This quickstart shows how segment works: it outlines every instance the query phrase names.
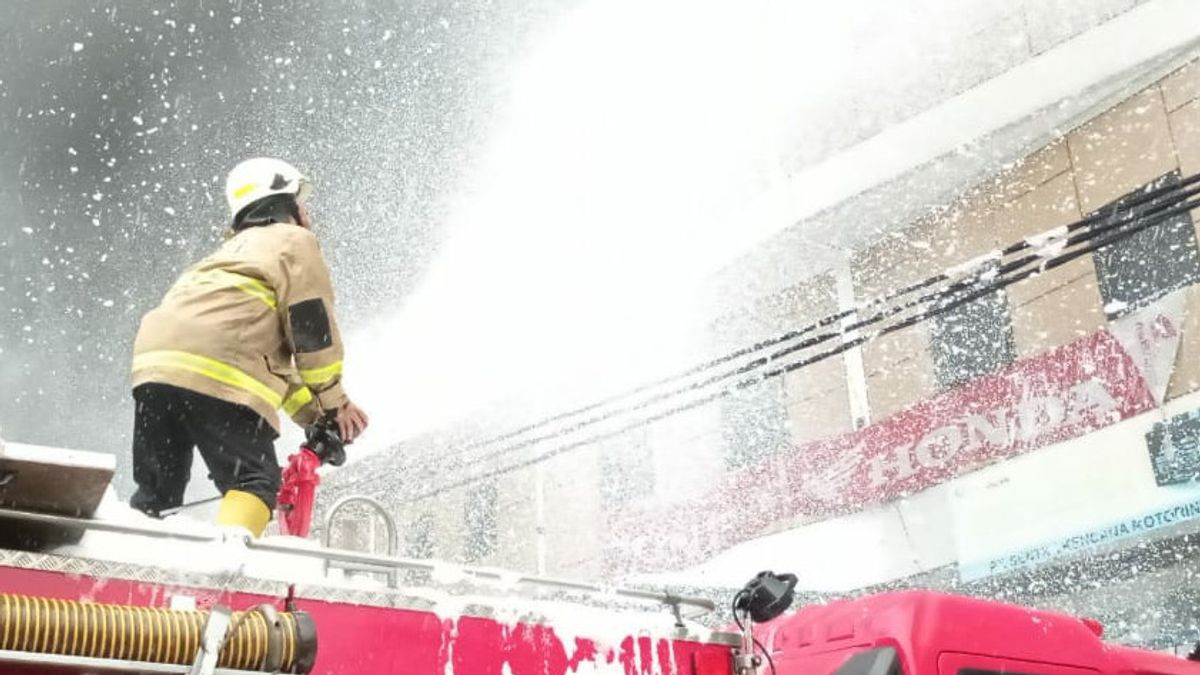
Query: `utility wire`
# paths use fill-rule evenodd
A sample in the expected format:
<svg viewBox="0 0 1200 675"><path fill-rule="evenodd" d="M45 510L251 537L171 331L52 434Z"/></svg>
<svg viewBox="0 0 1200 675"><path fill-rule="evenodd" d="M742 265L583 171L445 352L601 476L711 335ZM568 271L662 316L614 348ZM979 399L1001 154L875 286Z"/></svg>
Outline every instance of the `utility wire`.
<svg viewBox="0 0 1200 675"><path fill-rule="evenodd" d="M875 311L878 307L916 292L952 280L955 274L943 272L873 299L859 307L838 312L822 318L802 328L763 340L647 384L610 396L588 405L548 417L496 436L462 445L440 460L495 444L610 405L705 372L738 359L791 341L855 316ZM640 401L597 414L541 435L525 439L498 450L502 454L557 437L675 396L753 371L781 357L813 346L880 321L936 299L975 281L970 277L943 289L894 306L879 310L873 315L844 326L839 330L818 334L786 348L692 383L656 394ZM1200 188L1183 189L1200 182L1200 173L1176 183L1147 191L1124 203L1114 204L1078 221L1057 229L1069 234L1088 227L1085 239L1120 226L1130 220L1164 210L1172 203L1154 205L1155 200L1169 196L1175 202L1200 194ZM1001 266L997 274L1002 275L1044 258L1037 255L1029 255ZM1028 237L1001 250L998 257L1003 258L1031 248L1034 237ZM1144 204L1152 207L1140 213L1135 210Z"/></svg>
<svg viewBox="0 0 1200 675"><path fill-rule="evenodd" d="M638 418L617 428L568 443L528 459L451 482L412 497L407 501L416 501L528 467L574 449L612 438L631 430L720 399L774 377L781 376L861 345L876 337L900 330L939 315L1048 270L1053 269L1151 228L1160 225L1200 207L1200 198L1187 201L1155 205L1133 219L1106 217L1112 220L1086 232L1067 237L1063 241L1064 251L1054 256L1029 255L1004 265L989 283L979 284L983 277L957 282L943 292L922 296L926 300L941 300L930 307L873 331L844 341L839 345L797 361L741 379L731 385L651 415ZM805 341L810 346L881 321L899 313L895 310L887 310L843 329ZM510 446L471 461L475 463L498 457L534 443L523 443ZM789 346L768 357L767 362L803 348ZM1200 187L1180 193L1188 198L1200 194ZM1018 251L1031 247L1017 244L1004 250ZM1077 223L1065 227L1065 231L1077 230L1082 226ZM1190 177L1187 184L1200 182L1200 175ZM1137 204L1145 203L1153 199L1148 193ZM1086 245L1073 250L1065 250L1082 243ZM921 303L915 302L905 308L912 308ZM1136 206L1132 201L1123 208ZM1092 219L1093 224L1105 219Z"/></svg>
<svg viewBox="0 0 1200 675"><path fill-rule="evenodd" d="M967 276L937 290L876 311L871 315L832 331L821 333L738 366L710 375L705 379L666 390L622 406L603 411L540 435L525 438L474 458L472 462L490 459L569 434L605 421L693 391L761 369L789 355L849 334L932 302L953 300L956 293L978 286L980 269L976 268ZM1050 231L1076 235L1060 237L1059 243L1065 248L1086 241L1127 224L1165 211L1180 201L1200 194L1200 187L1182 190L1184 186L1200 182L1200 173L1176 185L1150 191L1121 206L1123 210L1111 209L1102 217L1094 216ZM833 314L800 329L735 352L745 354L789 341L849 317L859 309ZM1000 277L1046 259L1045 255L1031 254L1006 263L1000 263L994 274ZM952 279L951 275L943 273L906 287L906 293ZM1000 257L1030 248L1032 236L1005 248ZM482 445L474 442L439 457L439 462L465 453ZM730 360L728 355L690 369L695 374ZM595 404L556 417L563 419L584 410L597 410L601 404ZM1155 200L1173 191L1178 192L1167 202L1155 204ZM632 397L631 392L611 398L612 403ZM883 303L875 299L864 306L873 308ZM664 378L660 383L671 383L679 377ZM647 391L654 387L647 385L638 390ZM1089 225L1087 232L1077 233L1080 229ZM898 297L901 293L892 293L884 297ZM1140 206L1150 206L1142 211L1134 210ZM517 435L511 432L501 437L511 437ZM531 425L526 429L534 429L541 425Z"/></svg>

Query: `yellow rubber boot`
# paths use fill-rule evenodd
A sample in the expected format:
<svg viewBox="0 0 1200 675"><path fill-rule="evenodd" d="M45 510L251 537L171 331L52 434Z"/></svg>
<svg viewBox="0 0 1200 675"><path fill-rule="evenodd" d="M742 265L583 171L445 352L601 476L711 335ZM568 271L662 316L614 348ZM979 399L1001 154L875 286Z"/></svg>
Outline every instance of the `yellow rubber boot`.
<svg viewBox="0 0 1200 675"><path fill-rule="evenodd" d="M259 498L247 492L231 489L226 492L222 498L216 520L217 524L221 526L231 526L244 528L257 538L262 534L271 518L271 512L268 506Z"/></svg>

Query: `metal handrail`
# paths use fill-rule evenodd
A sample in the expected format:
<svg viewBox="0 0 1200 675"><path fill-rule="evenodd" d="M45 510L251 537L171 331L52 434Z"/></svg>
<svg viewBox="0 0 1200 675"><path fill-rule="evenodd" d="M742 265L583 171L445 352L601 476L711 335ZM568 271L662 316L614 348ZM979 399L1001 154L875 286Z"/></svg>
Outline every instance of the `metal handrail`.
<svg viewBox="0 0 1200 675"><path fill-rule="evenodd" d="M330 548L333 524L337 513L347 505L358 503L364 504L372 508L376 514L382 517L387 528L388 540L387 551L388 557L395 557L398 550L398 540L399 536L395 521L391 515L379 501L363 495L351 495L340 498L331 505L325 516L321 541L323 548ZM389 569L388 576L389 587L395 588L398 582L398 574L396 569ZM325 559L324 566L324 571L327 576L333 561Z"/></svg>
<svg viewBox="0 0 1200 675"><path fill-rule="evenodd" d="M716 606L711 599L665 592L605 586L565 579L530 575L516 575L498 570L465 566L451 566L463 574L480 579L576 591L599 596L608 595L656 602L670 607L689 606L715 612ZM0 518L55 525L61 527L73 527L89 530L141 535L196 542L215 542L220 536L171 530L160 526L130 524L0 508ZM337 549L311 548L286 543L252 539L247 545L254 550L342 562L371 564L401 570L434 571L447 568L447 564L394 556L389 556Z"/></svg>

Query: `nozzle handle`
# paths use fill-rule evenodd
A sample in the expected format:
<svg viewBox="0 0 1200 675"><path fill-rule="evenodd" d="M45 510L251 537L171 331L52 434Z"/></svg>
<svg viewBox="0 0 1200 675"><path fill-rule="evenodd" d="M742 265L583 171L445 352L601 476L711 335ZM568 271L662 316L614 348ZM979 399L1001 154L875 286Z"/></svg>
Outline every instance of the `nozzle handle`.
<svg viewBox="0 0 1200 675"><path fill-rule="evenodd" d="M346 457L344 446L336 420L332 418L326 418L316 424L306 427L306 439L305 446L320 458L322 464L328 464L335 467L344 464Z"/></svg>

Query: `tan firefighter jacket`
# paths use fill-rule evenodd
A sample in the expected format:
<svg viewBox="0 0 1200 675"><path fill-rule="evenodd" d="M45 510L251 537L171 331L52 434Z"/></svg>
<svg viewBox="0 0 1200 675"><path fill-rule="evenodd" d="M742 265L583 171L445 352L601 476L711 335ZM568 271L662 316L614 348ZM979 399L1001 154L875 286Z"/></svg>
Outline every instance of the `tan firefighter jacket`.
<svg viewBox="0 0 1200 675"><path fill-rule="evenodd" d="M144 316L134 346L133 387L150 381L173 385L253 408L278 431L280 407L301 425L313 421L321 410L333 410L348 402L341 385L343 346L334 316L331 277L313 232L291 223L248 228L230 237L217 251L186 271L170 289L159 306Z"/></svg>

